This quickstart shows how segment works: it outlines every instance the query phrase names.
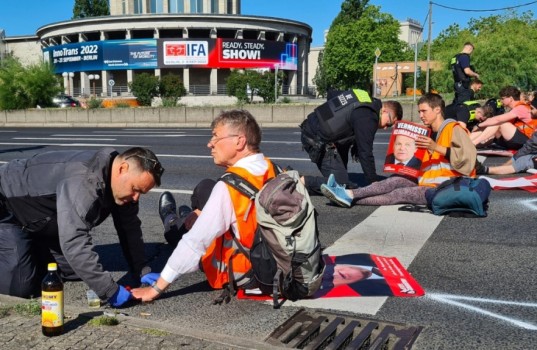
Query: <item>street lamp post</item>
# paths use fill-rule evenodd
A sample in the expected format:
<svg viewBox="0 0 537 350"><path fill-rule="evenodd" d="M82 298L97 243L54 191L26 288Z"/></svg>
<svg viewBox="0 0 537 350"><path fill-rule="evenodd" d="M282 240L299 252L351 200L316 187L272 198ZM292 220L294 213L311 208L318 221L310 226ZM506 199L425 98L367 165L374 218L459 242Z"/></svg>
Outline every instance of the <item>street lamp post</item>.
<svg viewBox="0 0 537 350"><path fill-rule="evenodd" d="M72 72L63 72L62 75L66 80L67 78L67 95L72 95L71 90L71 81L74 76L74 73Z"/></svg>
<svg viewBox="0 0 537 350"><path fill-rule="evenodd" d="M377 94L377 72L378 58L379 58L381 54L381 50L377 47L375 51L375 61L373 78L374 82L373 93L373 97L378 97Z"/></svg>
<svg viewBox="0 0 537 350"><path fill-rule="evenodd" d="M93 93L94 97L96 97L95 80L99 80L100 78L101 77L97 74L91 74L87 76L90 81L93 81Z"/></svg>
<svg viewBox="0 0 537 350"><path fill-rule="evenodd" d="M276 64L274 65L275 69L275 81L274 90L275 104L277 101L277 97L278 83L278 72L279 64Z"/></svg>

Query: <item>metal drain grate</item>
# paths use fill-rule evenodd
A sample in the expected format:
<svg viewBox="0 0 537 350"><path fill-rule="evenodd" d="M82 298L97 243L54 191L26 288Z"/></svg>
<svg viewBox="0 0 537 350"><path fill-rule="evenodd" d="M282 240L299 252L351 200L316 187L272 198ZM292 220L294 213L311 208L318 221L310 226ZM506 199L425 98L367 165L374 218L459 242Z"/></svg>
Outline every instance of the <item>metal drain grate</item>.
<svg viewBox="0 0 537 350"><path fill-rule="evenodd" d="M311 312L301 309L271 333L265 341L271 345L290 348L305 349L379 349L385 350L410 349L423 328L388 322L319 312Z"/></svg>

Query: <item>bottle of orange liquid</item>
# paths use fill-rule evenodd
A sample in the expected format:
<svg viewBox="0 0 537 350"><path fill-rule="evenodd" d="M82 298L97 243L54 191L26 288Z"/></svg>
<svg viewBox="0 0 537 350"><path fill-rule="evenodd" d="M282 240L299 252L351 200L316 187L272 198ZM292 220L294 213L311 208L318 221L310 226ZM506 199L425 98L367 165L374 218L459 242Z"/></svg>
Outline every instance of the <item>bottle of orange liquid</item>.
<svg viewBox="0 0 537 350"><path fill-rule="evenodd" d="M49 337L60 335L63 331L64 321L64 304L63 283L57 271L57 263L48 263L48 273L42 281L42 334Z"/></svg>

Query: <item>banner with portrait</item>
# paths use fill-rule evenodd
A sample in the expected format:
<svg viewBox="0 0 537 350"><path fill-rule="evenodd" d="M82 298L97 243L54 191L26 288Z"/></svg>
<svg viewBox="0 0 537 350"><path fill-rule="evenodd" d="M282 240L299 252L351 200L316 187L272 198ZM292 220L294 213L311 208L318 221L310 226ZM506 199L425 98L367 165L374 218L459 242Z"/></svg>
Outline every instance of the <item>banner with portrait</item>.
<svg viewBox="0 0 537 350"><path fill-rule="evenodd" d="M407 121L397 121L393 127L388 148L384 166L384 172L394 173L419 178L421 166L426 150L421 148L417 148L415 141L419 135L430 136L431 130L427 127L423 125Z"/></svg>

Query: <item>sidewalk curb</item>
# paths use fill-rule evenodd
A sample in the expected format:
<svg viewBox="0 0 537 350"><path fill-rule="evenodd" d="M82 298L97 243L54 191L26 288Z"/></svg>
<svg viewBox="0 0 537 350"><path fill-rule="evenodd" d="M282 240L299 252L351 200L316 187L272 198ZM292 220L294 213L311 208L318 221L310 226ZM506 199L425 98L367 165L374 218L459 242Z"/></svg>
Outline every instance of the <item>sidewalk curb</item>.
<svg viewBox="0 0 537 350"><path fill-rule="evenodd" d="M158 321L144 319L140 317L122 315L122 309L98 309L82 308L73 306L65 305L65 313L71 316L73 319L79 316L91 319L100 316L105 313L117 313L116 317L120 322L124 326L140 329L155 329L172 334L195 339L236 349L257 349L261 350L280 349L284 349L269 344L249 339L233 337L228 335L205 331L186 328ZM27 299L0 294L0 306L12 306L14 305L28 303L31 299Z"/></svg>

